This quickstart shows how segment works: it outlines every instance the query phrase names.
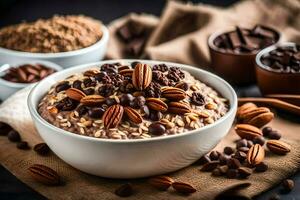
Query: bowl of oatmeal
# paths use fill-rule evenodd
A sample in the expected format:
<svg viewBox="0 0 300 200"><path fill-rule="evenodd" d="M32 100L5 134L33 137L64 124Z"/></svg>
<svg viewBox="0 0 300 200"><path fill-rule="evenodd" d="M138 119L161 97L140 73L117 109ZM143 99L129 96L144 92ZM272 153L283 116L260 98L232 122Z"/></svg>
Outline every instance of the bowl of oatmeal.
<svg viewBox="0 0 300 200"><path fill-rule="evenodd" d="M65 68L76 65L92 62L100 61L105 55L109 37L109 33L106 27L98 20L82 15L74 15L60 16L56 15L48 19L39 19L33 22L23 22L19 24L4 27L0 29L0 64L19 62L26 62L32 60L46 60L57 64Z"/></svg>
<svg viewBox="0 0 300 200"><path fill-rule="evenodd" d="M56 155L69 164L82 171L103 177L118 178L133 178L144 177L171 172L187 166L194 162L217 145L220 140L227 134L233 122L237 106L237 97L231 86L221 78L206 71L186 65L166 62L142 60L112 60L78 66L57 73L41 81L31 92L28 99L28 106L35 125L39 133Z"/></svg>

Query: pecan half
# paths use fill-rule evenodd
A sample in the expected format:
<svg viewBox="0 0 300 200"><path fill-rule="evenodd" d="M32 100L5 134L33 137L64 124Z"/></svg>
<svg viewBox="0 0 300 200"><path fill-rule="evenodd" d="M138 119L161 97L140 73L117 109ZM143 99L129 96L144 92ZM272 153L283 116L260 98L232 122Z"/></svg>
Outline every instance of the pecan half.
<svg viewBox="0 0 300 200"><path fill-rule="evenodd" d="M274 117L274 114L271 112L267 112L269 113L263 113L255 117L248 121L246 122L249 124L253 125L257 127L261 127L265 125L271 121Z"/></svg>
<svg viewBox="0 0 300 200"><path fill-rule="evenodd" d="M168 87L168 88L163 89L162 94L162 96L168 99L178 101L183 99L187 96L186 95L185 91L179 88L172 87Z"/></svg>
<svg viewBox="0 0 300 200"><path fill-rule="evenodd" d="M258 144L256 144L252 146L249 150L247 154L247 160L250 165L254 165L253 166L258 164L264 160L265 152L264 148L260 145Z"/></svg>
<svg viewBox="0 0 300 200"><path fill-rule="evenodd" d="M80 102L81 104L89 106L94 106L101 105L105 100L105 99L103 96L99 95L89 95L84 97L80 100Z"/></svg>
<svg viewBox="0 0 300 200"><path fill-rule="evenodd" d="M139 113L139 112L134 109L130 107L124 107L124 110L127 116L132 122L137 124L142 123L143 119L142 117Z"/></svg>
<svg viewBox="0 0 300 200"><path fill-rule="evenodd" d="M174 182L172 185L173 188L178 192L184 194L190 194L196 192L196 190L192 185L182 182Z"/></svg>
<svg viewBox="0 0 300 200"><path fill-rule="evenodd" d="M74 100L79 101L84 97L86 96L85 93L78 89L74 88L70 88L66 90L66 95L70 98Z"/></svg>
<svg viewBox="0 0 300 200"><path fill-rule="evenodd" d="M168 110L170 113L179 114L183 114L191 112L191 110L188 104L180 102L170 102L168 105Z"/></svg>
<svg viewBox="0 0 300 200"><path fill-rule="evenodd" d="M124 76L131 77L132 77L133 71L133 69L124 69L120 71L119 70L119 74Z"/></svg>
<svg viewBox="0 0 300 200"><path fill-rule="evenodd" d="M147 98L146 100L146 104L147 104L149 108L154 110L163 112L167 111L168 107L168 105L163 101L159 98Z"/></svg>
<svg viewBox="0 0 300 200"><path fill-rule="evenodd" d="M249 102L250 103L246 103L239 107L237 111L237 115L236 113L237 118L241 118L244 114L258 107L253 103Z"/></svg>
<svg viewBox="0 0 300 200"><path fill-rule="evenodd" d="M173 179L167 176L157 176L149 179L149 184L156 188L160 190L166 190L171 186L174 181Z"/></svg>
<svg viewBox="0 0 300 200"><path fill-rule="evenodd" d="M288 144L279 140L268 140L266 145L270 151L276 154L282 155L286 154L291 151L291 146Z"/></svg>
<svg viewBox="0 0 300 200"><path fill-rule="evenodd" d="M151 67L145 64L138 63L135 67L133 72L132 75L132 82L134 86L137 90L142 90L148 87L150 84L152 80L152 71Z"/></svg>
<svg viewBox="0 0 300 200"><path fill-rule="evenodd" d="M105 127L108 128L113 128L117 127L119 123L120 123L123 116L124 110L123 106L119 105L120 104L116 104L111 106L104 112L102 119Z"/></svg>
<svg viewBox="0 0 300 200"><path fill-rule="evenodd" d="M50 168L44 165L39 164L35 164L28 168L29 172L33 179L37 180L36 181L46 185L58 185L61 183L61 179L57 172Z"/></svg>
<svg viewBox="0 0 300 200"><path fill-rule="evenodd" d="M239 135L241 138L249 140L253 140L256 136L262 136L262 134L261 130L254 126L247 124L239 124L235 126L235 130L238 136Z"/></svg>

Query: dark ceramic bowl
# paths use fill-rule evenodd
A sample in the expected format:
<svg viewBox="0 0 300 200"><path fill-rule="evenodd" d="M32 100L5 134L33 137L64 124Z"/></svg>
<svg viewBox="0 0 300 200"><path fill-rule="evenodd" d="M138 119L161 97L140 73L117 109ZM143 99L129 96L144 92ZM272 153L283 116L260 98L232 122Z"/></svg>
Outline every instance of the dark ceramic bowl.
<svg viewBox="0 0 300 200"><path fill-rule="evenodd" d="M262 63L261 59L262 57L278 47L278 46L283 47L287 47L296 46L296 44L294 43L282 43L277 45L273 45L262 50L257 54L256 59L256 70L257 82L260 89L263 95L270 94L300 94L300 73L287 73L281 72L271 71L270 67Z"/></svg>
<svg viewBox="0 0 300 200"><path fill-rule="evenodd" d="M208 44L211 60L211 67L214 71L216 73L225 79L232 84L239 85L244 85L248 84L255 83L256 79L255 70L255 58L258 51L249 53L239 53L239 54L231 52L227 52L223 51L214 44L215 39L222 34L231 31L224 31L222 32L217 32L211 35L208 39ZM280 33L273 29L268 27L262 26L266 29L274 32L276 36L276 40L275 45L280 39Z"/></svg>

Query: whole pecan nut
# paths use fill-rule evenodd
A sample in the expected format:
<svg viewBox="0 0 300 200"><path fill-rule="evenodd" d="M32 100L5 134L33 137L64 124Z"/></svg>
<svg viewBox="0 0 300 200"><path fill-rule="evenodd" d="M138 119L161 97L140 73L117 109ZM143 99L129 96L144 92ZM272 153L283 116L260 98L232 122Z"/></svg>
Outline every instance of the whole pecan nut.
<svg viewBox="0 0 300 200"><path fill-rule="evenodd" d="M168 110L170 113L179 114L183 114L191 112L191 110L188 104L181 102L170 102L168 105Z"/></svg>
<svg viewBox="0 0 300 200"><path fill-rule="evenodd" d="M84 97L86 96L85 93L78 89L74 88L70 88L66 90L66 95L70 98L74 100L79 101Z"/></svg>
<svg viewBox="0 0 300 200"><path fill-rule="evenodd" d="M162 96L170 100L178 101L183 99L187 96L186 95L185 91L179 88L171 87L167 87L169 88L165 88L162 92Z"/></svg>
<svg viewBox="0 0 300 200"><path fill-rule="evenodd" d="M105 127L108 128L113 128L117 127L119 123L120 123L123 116L124 110L123 106L119 105L120 104L116 104L111 106L105 111L105 112L102 119Z"/></svg>
<svg viewBox="0 0 300 200"><path fill-rule="evenodd" d="M124 110L127 116L132 122L137 124L142 123L143 119L139 112L134 109L130 107L124 107Z"/></svg>
<svg viewBox="0 0 300 200"><path fill-rule="evenodd" d="M38 164L34 164L28 168L29 172L33 179L37 180L36 181L46 185L58 185L61 183L61 179L57 172L50 168L44 165Z"/></svg>
<svg viewBox="0 0 300 200"><path fill-rule="evenodd" d="M255 165L259 164L260 163L264 160L265 152L264 148L260 145L258 144L256 144L252 146L249 150L247 154L247 160L249 164L254 166Z"/></svg>
<svg viewBox="0 0 300 200"><path fill-rule="evenodd" d="M256 136L262 136L262 134L261 130L254 126L247 124L238 124L235 126L235 130L238 136L239 135L241 138L249 140L253 140Z"/></svg>
<svg viewBox="0 0 300 200"><path fill-rule="evenodd" d="M105 100L105 99L103 96L99 95L89 95L84 97L80 100L80 102L81 104L89 106L94 106L101 105Z"/></svg>
<svg viewBox="0 0 300 200"><path fill-rule="evenodd" d="M166 190L171 186L174 181L173 179L167 176L157 176L149 179L149 184L156 188L160 190Z"/></svg>
<svg viewBox="0 0 300 200"><path fill-rule="evenodd" d="M158 111L164 112L167 111L168 107L168 106L164 101L159 98L147 98L146 101L147 106L152 109Z"/></svg>
<svg viewBox="0 0 300 200"><path fill-rule="evenodd" d="M174 182L172 185L173 188L178 192L184 194L190 194L196 192L196 190L192 185L182 182Z"/></svg>
<svg viewBox="0 0 300 200"><path fill-rule="evenodd" d="M282 141L278 140L268 140L266 145L270 151L276 154L283 155L289 153L291 149L290 145Z"/></svg>
<svg viewBox="0 0 300 200"><path fill-rule="evenodd" d="M151 67L146 64L138 63L135 67L133 72L132 75L132 82L134 86L137 90L142 90L148 87L150 84L152 80L152 71Z"/></svg>

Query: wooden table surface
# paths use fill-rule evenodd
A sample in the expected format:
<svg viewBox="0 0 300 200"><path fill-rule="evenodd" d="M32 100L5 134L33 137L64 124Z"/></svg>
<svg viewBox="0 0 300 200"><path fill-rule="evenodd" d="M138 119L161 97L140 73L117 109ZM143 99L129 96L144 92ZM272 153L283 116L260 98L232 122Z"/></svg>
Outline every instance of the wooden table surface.
<svg viewBox="0 0 300 200"><path fill-rule="evenodd" d="M165 0L153 0L149 1L133 0L124 1L118 0L109 0L111 1L100 0L96 1L92 0L74 0L70 1L66 0L53 0L49 1L31 0L24 1L18 0L0 0L0 27L11 24L18 23L22 20L31 21L41 17L46 18L58 13L59 14L85 14L100 19L105 23L107 23L130 12L144 12L153 14L159 16L165 4ZM7 200L15 199L26 200L33 200L46 199L20 181L2 166L0 164L0 200ZM295 189L291 192L287 194L281 194L280 196L282 200L300 200L300 171L291 178L295 181ZM257 86L249 86L247 87L239 87L235 88L239 96L260 96ZM220 6L227 6L237 1L235 0L227 0L223 1L213 0L191 0L194 2L201 2L208 3ZM273 193L280 193L281 186L275 186L274 188L256 198L259 200L267 200Z"/></svg>

